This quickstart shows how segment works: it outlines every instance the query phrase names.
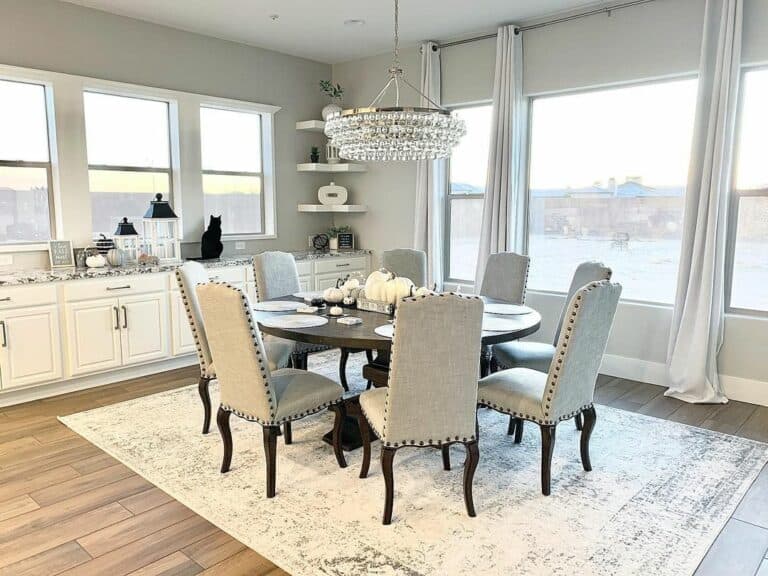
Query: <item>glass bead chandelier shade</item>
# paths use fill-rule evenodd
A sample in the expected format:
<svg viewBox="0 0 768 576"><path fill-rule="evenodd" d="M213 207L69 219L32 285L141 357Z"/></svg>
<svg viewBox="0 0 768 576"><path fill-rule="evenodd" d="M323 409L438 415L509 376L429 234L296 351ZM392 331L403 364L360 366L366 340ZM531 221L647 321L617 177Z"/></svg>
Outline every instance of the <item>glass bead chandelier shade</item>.
<svg viewBox="0 0 768 576"><path fill-rule="evenodd" d="M332 113L326 120L325 133L332 145L338 148L340 158L355 161L407 161L445 158L450 156L452 150L466 133L464 121L436 103L405 79L403 71L399 64L399 1L395 0L395 27L393 64L389 71L389 80L373 101L369 107L350 109ZM401 107L399 102L401 84L410 88L432 107ZM395 89L395 107L377 107L378 103L393 85Z"/></svg>

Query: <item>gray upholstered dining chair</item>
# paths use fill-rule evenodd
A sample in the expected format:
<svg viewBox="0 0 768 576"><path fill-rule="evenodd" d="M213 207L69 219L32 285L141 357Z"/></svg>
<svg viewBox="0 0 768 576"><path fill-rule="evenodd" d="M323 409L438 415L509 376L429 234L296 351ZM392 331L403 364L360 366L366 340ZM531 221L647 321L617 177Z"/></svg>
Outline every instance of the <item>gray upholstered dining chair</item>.
<svg viewBox="0 0 768 576"><path fill-rule="evenodd" d="M209 346L205 326L202 318L195 288L199 284L204 284L210 281L207 271L199 262L188 261L174 271L191 330L194 339L201 373L198 384L198 390L203 404L204 412L203 434L207 434L210 428L211 412L211 405L209 389L209 383L217 377ZM287 366L291 355L292 343L280 342L271 342L266 347L266 353L271 370Z"/></svg>
<svg viewBox="0 0 768 576"><path fill-rule="evenodd" d="M540 426L542 441L541 486L543 495L550 495L551 475L551 462L554 448L556 427L559 422L583 413L584 423L581 433L581 458L584 469L590 472L589 440L596 421L593 398L597 375L608 339L621 292L621 285L606 280L590 283L577 291L568 305L563 328L555 352L555 358L547 373L527 368L513 368L493 373L479 381L479 404L519 419L535 422Z"/></svg>
<svg viewBox="0 0 768 576"><path fill-rule="evenodd" d="M488 258L479 294L491 299L516 304L524 304L530 258L527 256L510 252L491 254Z"/></svg>
<svg viewBox="0 0 768 576"><path fill-rule="evenodd" d="M587 261L578 265L574 273L558 322L554 337L553 344L527 341L513 341L494 345L492 348L491 371L519 367L528 368L544 372L548 372L559 338L568 304L579 289L591 282L611 279L612 273L611 269L600 262ZM516 442L520 443L522 435L522 422L518 422L515 418L510 418L509 434L516 433ZM579 414L576 418L577 429L581 429L581 419Z"/></svg>
<svg viewBox="0 0 768 576"><path fill-rule="evenodd" d="M400 277L404 277L409 279L418 287L426 286L427 282L427 257L425 251L410 249L395 249L384 251L382 255L382 263L383 267Z"/></svg>
<svg viewBox="0 0 768 576"><path fill-rule="evenodd" d="M468 516L475 516L472 494L472 482L479 459L476 426L477 381L483 310L482 301L477 297L452 294L437 294L428 296L406 298L400 301L396 310L388 386L364 392L360 397L361 414L359 420L363 444L363 461L359 477L366 478L370 463L370 426L382 441L381 464L385 482L385 505L383 524L391 523L394 496L393 460L397 450L405 446L444 448L444 459L450 444L463 443L467 452L464 475L464 496Z"/></svg>
<svg viewBox="0 0 768 576"><path fill-rule="evenodd" d="M211 356L216 364L221 400L217 415L217 424L223 441L224 451L221 473L229 471L232 457L233 445L229 419L232 413L246 420L259 423L263 428L263 439L266 458L266 498L274 498L276 485L276 440L281 425L328 408L334 409L336 416L333 432L333 449L340 467L347 467L341 446L341 425L344 415L342 400L343 389L339 384L318 374L293 368L271 370L265 358L266 353L258 326L252 317L251 306L246 295L238 288L222 283L199 284L196 289L201 312L206 328Z"/></svg>
<svg viewBox="0 0 768 576"><path fill-rule="evenodd" d="M293 295L301 290L296 264L293 255L289 253L276 251L267 251L253 257L253 264L257 301L261 301ZM330 346L299 342L291 342L293 347L292 358L292 367L307 369L307 354L329 350ZM346 367L348 359L350 353L363 350L341 349L339 372L340 380L345 391L349 390L346 375ZM285 342L290 342L286 340L266 335L265 341L270 342L275 340ZM290 444L290 426L287 426L286 441ZM370 351L366 351L369 361L372 362L372 355Z"/></svg>

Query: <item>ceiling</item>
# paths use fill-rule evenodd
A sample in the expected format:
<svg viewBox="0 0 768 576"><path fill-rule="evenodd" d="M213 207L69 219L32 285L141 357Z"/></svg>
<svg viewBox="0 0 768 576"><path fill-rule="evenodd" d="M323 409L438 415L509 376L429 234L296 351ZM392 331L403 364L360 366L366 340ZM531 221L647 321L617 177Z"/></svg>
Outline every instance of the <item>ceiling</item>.
<svg viewBox="0 0 768 576"><path fill-rule="evenodd" d="M387 52L392 46L393 1L387 0L63 0L71 3L215 37L262 47L327 63L334 63ZM401 44L408 46L423 40L444 40L495 29L499 24L516 22L597 3L593 0L401 0ZM364 20L364 24L350 25L343 22L354 19Z"/></svg>

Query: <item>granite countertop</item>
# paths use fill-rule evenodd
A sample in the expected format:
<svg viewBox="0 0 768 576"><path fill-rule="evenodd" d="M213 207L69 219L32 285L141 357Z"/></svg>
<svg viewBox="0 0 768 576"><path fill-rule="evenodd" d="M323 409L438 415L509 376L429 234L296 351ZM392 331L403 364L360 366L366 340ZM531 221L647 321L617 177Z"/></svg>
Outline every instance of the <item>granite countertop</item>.
<svg viewBox="0 0 768 576"><path fill-rule="evenodd" d="M0 287L14 286L54 282L74 280L103 278L167 272L172 271L183 264L183 260L154 266L144 266L133 264L119 267L87 268L64 268L52 270L37 269L0 272ZM297 261L304 261L331 258L339 258L370 255L371 250L346 250L333 252L291 251ZM252 261L252 256L234 256L213 260L198 261L208 268L215 268L250 265Z"/></svg>

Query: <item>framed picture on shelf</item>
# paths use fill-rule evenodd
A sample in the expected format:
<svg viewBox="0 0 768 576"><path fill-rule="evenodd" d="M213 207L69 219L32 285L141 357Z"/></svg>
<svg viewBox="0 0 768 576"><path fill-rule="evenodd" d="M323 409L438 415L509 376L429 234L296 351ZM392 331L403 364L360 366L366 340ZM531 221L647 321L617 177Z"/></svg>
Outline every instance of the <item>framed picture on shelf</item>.
<svg viewBox="0 0 768 576"><path fill-rule="evenodd" d="M344 232L342 233L338 233L338 250L350 249L354 249L354 234L350 232Z"/></svg>
<svg viewBox="0 0 768 576"><path fill-rule="evenodd" d="M75 266L75 260L71 241L67 240L49 240L49 255L50 265L52 269L58 268L73 267Z"/></svg>

